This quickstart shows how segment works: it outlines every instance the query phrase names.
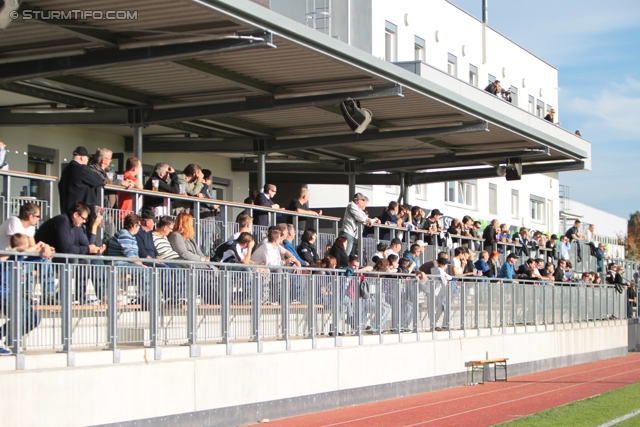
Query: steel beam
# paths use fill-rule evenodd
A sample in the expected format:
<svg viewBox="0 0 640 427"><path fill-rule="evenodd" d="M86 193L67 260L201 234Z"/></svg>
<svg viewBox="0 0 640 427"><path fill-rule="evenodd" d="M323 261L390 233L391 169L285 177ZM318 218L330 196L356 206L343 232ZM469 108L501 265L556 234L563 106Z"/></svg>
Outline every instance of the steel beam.
<svg viewBox="0 0 640 427"><path fill-rule="evenodd" d="M285 173L269 173L269 182L278 183L298 183L303 184L348 185L349 181L347 174L330 174L316 173L311 169L306 173L297 174ZM359 174L357 177L357 185L398 185L398 174ZM250 173L250 182L257 182L257 173L254 172Z"/></svg>
<svg viewBox="0 0 640 427"><path fill-rule="evenodd" d="M175 138L149 137L143 139L143 151L149 153L191 152L208 152L213 153L217 152L234 153L253 153L255 148L253 140L242 138L233 139L209 138L187 138L189 137ZM131 151L133 147L132 141L126 138L125 143L125 150Z"/></svg>
<svg viewBox="0 0 640 427"><path fill-rule="evenodd" d="M417 138L436 135L444 135L471 132L481 132L488 131L488 122L476 122L459 126L451 126L436 128L431 127L422 129L403 130L382 132L376 131L366 131L362 134L357 134L353 133L326 137L316 137L293 139L279 140L273 141L268 148L273 151L283 151L289 149L295 149L321 147L344 145L355 144L365 142L376 142L396 139L409 138Z"/></svg>
<svg viewBox="0 0 640 427"><path fill-rule="evenodd" d="M160 61L170 61L189 58L195 55L214 52L221 52L256 47L275 47L272 42L272 33L266 32L261 32L241 37L195 42L126 49L119 49L115 48L90 51L82 55L52 58L19 62L4 64L0 71L0 82L6 82L59 75L117 65L131 65L145 62ZM248 39L247 36L254 36Z"/></svg>
<svg viewBox="0 0 640 427"><path fill-rule="evenodd" d="M265 171L270 174L276 172L298 174L304 174L312 172L317 173L342 174L346 174L345 165L340 163L318 162L291 162L287 163L265 163ZM232 159L232 171L237 172L259 172L259 163L252 160L248 161L241 159Z"/></svg>
<svg viewBox="0 0 640 427"><path fill-rule="evenodd" d="M28 96L71 106L76 107L85 107L92 108L96 107L103 108L112 106L111 104L93 101L70 95L60 93L55 91L37 87L35 85L9 82L7 83L0 83L0 90L3 90Z"/></svg>
<svg viewBox="0 0 640 427"><path fill-rule="evenodd" d="M215 76L233 83L238 87L239 87L264 94L271 94L276 91L276 87L267 83L245 76L233 72L204 62L192 59L174 61L174 63L190 69L195 70L208 75Z"/></svg>
<svg viewBox="0 0 640 427"><path fill-rule="evenodd" d="M93 96L101 97L108 101L134 105L152 105L164 102L163 100L150 97L146 95L126 89L121 88L101 83L75 76L63 75L65 76L54 76L40 80L43 84L52 85L51 82L56 86L69 91L75 91L81 94L86 94Z"/></svg>

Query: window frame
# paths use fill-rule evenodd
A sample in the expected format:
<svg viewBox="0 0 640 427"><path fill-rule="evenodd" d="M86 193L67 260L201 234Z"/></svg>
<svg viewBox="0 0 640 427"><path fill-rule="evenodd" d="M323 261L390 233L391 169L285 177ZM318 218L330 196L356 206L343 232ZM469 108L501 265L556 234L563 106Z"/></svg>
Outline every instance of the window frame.
<svg viewBox="0 0 640 427"><path fill-rule="evenodd" d="M455 77L457 77L457 73L458 69L457 64L457 56L454 55L450 53L448 53L447 62L447 73Z"/></svg>
<svg viewBox="0 0 640 427"><path fill-rule="evenodd" d="M469 84L470 84L475 87L478 87L479 80L478 75L478 67L475 66L471 64L469 64Z"/></svg>
<svg viewBox="0 0 640 427"><path fill-rule="evenodd" d="M388 21L385 21L385 61L390 62L396 62L398 49L397 42L398 38L397 36L398 26Z"/></svg>

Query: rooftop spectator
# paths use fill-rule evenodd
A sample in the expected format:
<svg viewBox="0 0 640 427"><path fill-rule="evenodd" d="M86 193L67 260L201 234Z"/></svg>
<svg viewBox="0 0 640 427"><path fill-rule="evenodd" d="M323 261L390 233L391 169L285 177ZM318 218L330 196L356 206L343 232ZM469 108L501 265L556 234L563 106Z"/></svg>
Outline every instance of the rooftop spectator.
<svg viewBox="0 0 640 427"><path fill-rule="evenodd" d="M498 275L499 278L508 279L510 280L515 278L514 264L517 257L515 254L511 253L507 257L506 261L501 267L500 271Z"/></svg>
<svg viewBox="0 0 640 427"><path fill-rule="evenodd" d="M201 252L200 248L195 239L195 232L193 222L193 216L186 212L182 212L177 215L175 222L174 231L167 237L174 251L179 255L180 259L192 261L200 261L205 262L210 260Z"/></svg>
<svg viewBox="0 0 640 427"><path fill-rule="evenodd" d="M62 172L58 184L60 199L59 203L61 212L66 213L73 207L76 202L80 201L89 206L90 209L97 205L96 187L97 188L106 184L106 177L96 173L92 169L87 166L89 159L89 155L85 147L79 146L73 151L73 159Z"/></svg>
<svg viewBox="0 0 640 427"><path fill-rule="evenodd" d="M348 204L342 221L343 227L340 235L345 237L347 240L346 252L348 256L351 252L358 232L358 224L366 225L370 226L374 223L379 223L379 220L370 218L364 212L368 202L368 198L361 193L356 193L350 203Z"/></svg>
<svg viewBox="0 0 640 427"><path fill-rule="evenodd" d="M124 180L131 183L129 188L143 189L143 184L138 178L138 174L142 168L142 163L138 158L134 157L127 158L126 169L124 173ZM118 209L122 210L131 211L133 210L133 194L125 192L118 192Z"/></svg>
<svg viewBox="0 0 640 427"><path fill-rule="evenodd" d="M322 210L317 211L309 210L304 206L308 204L310 196L310 191L306 188L301 188L298 194L297 198L292 199L287 209L287 210L299 213L308 215L317 216L322 215ZM298 227L302 228L306 226L306 221L304 217L299 217L298 222ZM287 221L288 224L294 224L294 216L289 215Z"/></svg>
<svg viewBox="0 0 640 427"><path fill-rule="evenodd" d="M13 354L6 346L14 341L11 334L13 330L13 324L10 301L17 300L19 305L19 312L21 320L20 325L20 337L28 333L39 325L41 320L40 317L25 298L22 293L16 298L12 298L12 293L16 291L13 286L12 279L9 269L2 266L2 262L0 262L0 271L2 275L0 282L0 311L6 320L0 328L0 356L5 356ZM10 250L18 252L24 252L28 247L30 243L30 239L27 235L16 233L9 238ZM24 257L15 257L19 261L24 260ZM5 345L1 343L6 336ZM6 259L9 257L1 257Z"/></svg>
<svg viewBox="0 0 640 427"><path fill-rule="evenodd" d="M586 237L581 235L579 231L580 230L581 222L580 220L576 220L575 219L574 224L571 228L569 228L565 234L565 235L569 240L571 242L574 240L586 240Z"/></svg>
<svg viewBox="0 0 640 427"><path fill-rule="evenodd" d="M212 171L208 169L202 169L203 179L203 186L201 192L203 198L208 199L214 199L212 189L213 178ZM216 217L220 213L218 204L200 202L200 218L202 219Z"/></svg>
<svg viewBox="0 0 640 427"><path fill-rule="evenodd" d="M335 257L337 261L338 268L342 268L346 266L349 258L346 251L348 242L347 238L341 235L336 238L333 244L331 250L329 254Z"/></svg>
<svg viewBox="0 0 640 427"><path fill-rule="evenodd" d="M317 238L317 233L315 229L311 228L307 228L301 237L301 242L297 249L297 252L300 257L310 265L316 265L319 261L319 254L317 249L315 245Z"/></svg>
<svg viewBox="0 0 640 427"><path fill-rule="evenodd" d="M494 80L493 82L489 83L489 85L485 87L485 89L484 90L496 96L500 96L502 94L502 90L501 83L499 80Z"/></svg>
<svg viewBox="0 0 640 427"><path fill-rule="evenodd" d="M575 136L576 135L580 137L582 137L581 134L580 130L576 130L575 132Z"/></svg>
<svg viewBox="0 0 640 427"><path fill-rule="evenodd" d="M484 250L493 250L494 246L497 241L497 234L499 230L499 219L493 219L490 224L484 229L482 237L484 240Z"/></svg>
<svg viewBox="0 0 640 427"><path fill-rule="evenodd" d="M181 174L177 174L176 178L179 188L179 192L183 190L183 195L185 195L202 198L204 197L201 192L204 185L204 175L201 167L195 163L190 163ZM174 213L176 215L184 211L190 214L191 210L191 202L180 200L173 201Z"/></svg>
<svg viewBox="0 0 640 427"><path fill-rule="evenodd" d="M153 183L156 183L158 192L177 194L179 193L179 184L177 180L177 175L173 167L172 167L166 163L160 162L155 165L154 171L145 184L144 189L152 191L156 191ZM145 194L143 201L143 210L150 210L158 216L166 215L170 212L166 212L163 207L164 203L164 197L146 196Z"/></svg>
<svg viewBox="0 0 640 427"><path fill-rule="evenodd" d="M276 186L272 184L266 184L264 188L264 192L259 194L254 201L254 205L268 207L274 209L279 209L280 205L273 202L273 197L275 197L277 190ZM255 225L264 226L269 226L269 213L266 211L258 210L256 209L253 216Z"/></svg>
<svg viewBox="0 0 640 427"><path fill-rule="evenodd" d="M586 241L589 242L595 242L595 224L589 224L585 238Z"/></svg>
<svg viewBox="0 0 640 427"><path fill-rule="evenodd" d="M561 123L555 120L555 110L552 108L544 118L546 120L557 126L559 126Z"/></svg>
<svg viewBox="0 0 640 427"><path fill-rule="evenodd" d="M140 217L135 214L131 213L124 217L123 228L117 231L109 241L107 252L108 256L132 258L140 258L139 253L138 243L135 236L140 229ZM141 261L132 261L128 262L122 261L115 261L113 265L119 265L124 266L132 264L140 266L144 266Z"/></svg>

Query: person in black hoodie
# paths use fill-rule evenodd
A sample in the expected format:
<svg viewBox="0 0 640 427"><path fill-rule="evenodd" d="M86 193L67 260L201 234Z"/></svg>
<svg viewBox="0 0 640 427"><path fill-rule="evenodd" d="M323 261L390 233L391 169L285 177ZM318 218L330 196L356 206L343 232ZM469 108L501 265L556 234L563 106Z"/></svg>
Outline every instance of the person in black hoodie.
<svg viewBox="0 0 640 427"><path fill-rule="evenodd" d="M159 192L179 194L179 185L176 172L170 165L161 162L156 164L153 173L144 185L144 189L148 190L152 190L153 181L157 179L159 185L158 190ZM164 201L164 197L144 196L143 210L153 211L158 216L162 214L159 212L155 212L154 208L163 206ZM168 214L166 211L164 214Z"/></svg>
<svg viewBox="0 0 640 427"><path fill-rule="evenodd" d="M303 234L302 233L301 242L297 249L297 252L301 259L305 261L310 265L315 265L319 262L320 258L315 244L317 237L317 233L315 229L311 228L307 228Z"/></svg>
<svg viewBox="0 0 640 427"><path fill-rule="evenodd" d="M330 255L335 257L337 261L337 268L342 268L347 266L349 257L346 252L347 242L346 237L342 236L338 236L334 242L332 246L331 250L329 254Z"/></svg>

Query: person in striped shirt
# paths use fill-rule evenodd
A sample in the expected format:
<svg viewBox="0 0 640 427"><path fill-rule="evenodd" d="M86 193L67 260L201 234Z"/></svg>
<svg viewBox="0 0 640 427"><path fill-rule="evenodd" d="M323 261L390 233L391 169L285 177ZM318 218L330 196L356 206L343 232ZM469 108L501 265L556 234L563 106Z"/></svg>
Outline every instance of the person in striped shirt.
<svg viewBox="0 0 640 427"><path fill-rule="evenodd" d="M138 245L135 236L140 229L140 218L138 215L131 213L126 216L123 223L124 228L116 232L109 241L107 252L107 256L113 256L131 258L139 258ZM113 265L122 265L124 266L132 264L144 266L141 261L133 261L129 262L123 261L116 261Z"/></svg>
<svg viewBox="0 0 640 427"><path fill-rule="evenodd" d="M175 222L174 219L168 216L164 216L159 220L153 233L153 241L160 258L166 260L173 260L180 259L178 252L174 251L167 237L171 233L173 232Z"/></svg>

